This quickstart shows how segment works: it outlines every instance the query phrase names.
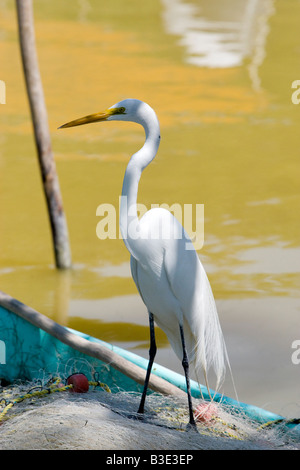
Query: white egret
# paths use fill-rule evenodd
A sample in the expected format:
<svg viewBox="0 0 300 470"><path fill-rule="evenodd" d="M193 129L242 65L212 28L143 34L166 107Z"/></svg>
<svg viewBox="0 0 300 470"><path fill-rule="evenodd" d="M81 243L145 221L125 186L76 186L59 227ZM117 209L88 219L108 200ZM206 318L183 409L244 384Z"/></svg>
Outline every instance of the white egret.
<svg viewBox="0 0 300 470"><path fill-rule="evenodd" d="M126 99L114 105L105 111L81 118L63 125L62 128L71 127L99 121L128 121L135 122L143 126L146 138L143 147L131 157L124 176L120 212L120 226L123 239L131 255L131 268L132 276L149 315L150 335L149 363L143 392L138 412L143 413L149 378L156 351L154 321L165 332L176 354L182 362L186 380L189 410L189 425L195 427L190 388L189 363L193 363L197 379L203 370L207 386L207 372L211 365L216 375L216 390L220 386L224 378L227 359L226 349L214 299L207 276L189 237L177 219L166 209L156 208L150 210L139 220L137 213L137 203L138 185L142 172L155 157L160 143L160 126L156 115L152 108L144 102L134 99Z"/></svg>

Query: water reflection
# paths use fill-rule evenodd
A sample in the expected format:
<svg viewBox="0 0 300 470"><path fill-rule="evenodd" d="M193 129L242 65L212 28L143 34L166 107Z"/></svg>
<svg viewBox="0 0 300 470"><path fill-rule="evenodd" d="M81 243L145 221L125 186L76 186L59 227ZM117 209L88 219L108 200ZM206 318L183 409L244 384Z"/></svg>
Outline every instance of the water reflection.
<svg viewBox="0 0 300 470"><path fill-rule="evenodd" d="M299 274L300 268L300 248L294 248L287 246L283 243L278 243L278 246L264 246L243 250L238 255L239 260L244 263L234 269L234 272L238 274L251 274L262 273L269 274L269 273L282 275L295 273Z"/></svg>
<svg viewBox="0 0 300 470"><path fill-rule="evenodd" d="M177 44L185 49L185 59L187 63L201 67L224 68L241 66L247 58L250 62L248 69L254 89L260 89L258 70L265 56L266 39L269 31L268 24L269 17L273 12L273 0L233 0L222 2L218 0L202 0L201 2L187 3L180 0L161 0L164 7L163 18L166 30L169 34L180 36Z"/></svg>
<svg viewBox="0 0 300 470"><path fill-rule="evenodd" d="M91 270L98 273L100 276L107 277L115 277L113 276L121 277L130 278L131 276L130 266L128 262L126 262L119 265L111 265L105 264L107 265L92 268Z"/></svg>

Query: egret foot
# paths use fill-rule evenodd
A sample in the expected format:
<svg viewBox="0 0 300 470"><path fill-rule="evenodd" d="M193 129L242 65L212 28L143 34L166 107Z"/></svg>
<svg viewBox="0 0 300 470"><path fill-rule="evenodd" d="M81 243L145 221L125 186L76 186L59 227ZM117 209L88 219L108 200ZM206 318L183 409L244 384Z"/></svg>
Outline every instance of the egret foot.
<svg viewBox="0 0 300 470"><path fill-rule="evenodd" d="M139 421L143 421L145 418L144 414L142 414L138 412L137 413L133 412L134 413L127 413L123 415L130 419Z"/></svg>
<svg viewBox="0 0 300 470"><path fill-rule="evenodd" d="M145 420L145 416L144 413L139 412L135 415L135 419L140 420L138 421L142 421Z"/></svg>
<svg viewBox="0 0 300 470"><path fill-rule="evenodd" d="M197 430L197 426L195 422L189 422L186 427L186 431L190 431L194 432L199 433L198 428Z"/></svg>

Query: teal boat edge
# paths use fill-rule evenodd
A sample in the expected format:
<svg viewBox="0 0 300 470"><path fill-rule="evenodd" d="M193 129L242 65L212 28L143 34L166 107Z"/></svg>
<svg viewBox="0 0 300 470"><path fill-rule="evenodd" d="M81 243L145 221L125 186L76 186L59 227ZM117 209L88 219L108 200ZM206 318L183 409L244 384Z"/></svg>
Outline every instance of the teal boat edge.
<svg viewBox="0 0 300 470"><path fill-rule="evenodd" d="M74 373L83 373L91 380L98 380L107 384L113 391L122 390L142 391L142 387L133 380L97 358L89 356L61 341L52 335L0 305L0 344L2 348L2 353L0 357L0 378L9 383L13 383L17 381L46 381L51 378L58 376L65 379Z"/></svg>
<svg viewBox="0 0 300 470"><path fill-rule="evenodd" d="M86 354L67 344L35 324L41 318L47 318L38 312L34 311L20 302L8 296L10 302L4 301L0 295L0 378L10 383L20 380L26 380L31 381L44 379L50 376L54 377L58 375L66 378L73 373L78 372L85 373L89 380L98 380L105 383L114 391L123 390L135 392L142 392L142 385L113 367L99 359ZM300 438L300 429L299 420L286 420L284 417L256 406L247 404L221 394L210 391L215 401L220 402L224 405L230 407L231 411L261 424L278 421L287 423L287 428L293 430ZM63 330L89 342L98 344L146 371L148 364L148 360L134 353L81 332L56 324ZM154 362L151 373L186 392L186 385L184 376ZM205 386L201 385L201 392L198 383L191 380L191 391L194 398L201 398L201 393L205 399L209 399L209 395ZM17 311L19 307L30 309L30 321L19 315Z"/></svg>
<svg viewBox="0 0 300 470"><path fill-rule="evenodd" d="M217 393L213 390L210 391L211 396L214 396L214 400L230 407L240 413L260 423L285 419L279 415L256 406L247 404L221 394ZM68 329L75 334L79 335L90 341L100 343L130 361L138 365L146 371L148 364L148 360L132 352L111 344L72 329ZM186 382L184 376L154 362L152 369L152 373L166 380L186 392ZM201 398L201 393L202 393L204 399L209 400L210 398L206 387L191 379L190 383L192 396L195 398ZM199 387L201 387L201 392L200 391Z"/></svg>

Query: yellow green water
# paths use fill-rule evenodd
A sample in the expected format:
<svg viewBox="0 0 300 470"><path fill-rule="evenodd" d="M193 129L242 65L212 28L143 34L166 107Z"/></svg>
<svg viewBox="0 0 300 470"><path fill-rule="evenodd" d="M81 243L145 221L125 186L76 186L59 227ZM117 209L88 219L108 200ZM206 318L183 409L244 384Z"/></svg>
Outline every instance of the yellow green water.
<svg viewBox="0 0 300 470"><path fill-rule="evenodd" d="M129 255L122 240L98 240L96 208L103 203L113 204L117 210L124 172L130 156L143 142L143 131L135 124L111 123L56 130L65 122L106 108L128 96L148 102L157 112L161 126L162 141L157 158L145 171L140 182L139 201L149 207L153 203L205 204L205 241L199 255L208 273L217 303L240 399L286 414L299 415L300 394L299 365L291 363L292 342L300 337L299 313L300 247L299 140L300 106L292 103L292 82L300 78L299 2L294 0L228 1L222 3L208 0L128 2L93 0L34 2L37 46L53 146L70 234L73 270L59 273L55 268L48 221L37 161L20 58L14 1L2 0L0 4L0 79L6 82L6 104L0 104L0 247L0 289L28 304L61 323L146 355L148 340L147 316L129 272ZM180 363L173 357L164 334L158 331L159 361L180 371ZM216 34L221 54L215 59L213 45ZM219 33L232 33L231 40ZM196 49L201 45L202 55Z"/></svg>

